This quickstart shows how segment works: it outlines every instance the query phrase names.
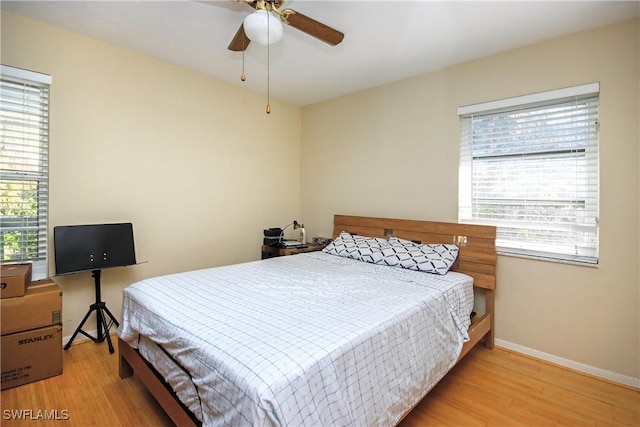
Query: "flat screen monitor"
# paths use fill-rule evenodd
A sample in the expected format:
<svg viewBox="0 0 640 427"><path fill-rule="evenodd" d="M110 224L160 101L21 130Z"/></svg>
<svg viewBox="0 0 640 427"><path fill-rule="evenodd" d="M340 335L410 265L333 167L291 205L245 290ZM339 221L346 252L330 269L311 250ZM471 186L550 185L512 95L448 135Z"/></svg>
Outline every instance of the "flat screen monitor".
<svg viewBox="0 0 640 427"><path fill-rule="evenodd" d="M114 223L112 224L102 224L59 226L54 227L54 243L56 275L60 275L84 271L97 270L105 268L125 266L136 264L132 223Z"/></svg>

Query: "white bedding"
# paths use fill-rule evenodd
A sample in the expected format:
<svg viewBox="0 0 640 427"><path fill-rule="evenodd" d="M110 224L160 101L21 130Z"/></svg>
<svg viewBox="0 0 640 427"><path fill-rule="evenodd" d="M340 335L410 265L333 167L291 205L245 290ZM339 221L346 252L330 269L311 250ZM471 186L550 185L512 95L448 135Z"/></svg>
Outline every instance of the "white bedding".
<svg viewBox="0 0 640 427"><path fill-rule="evenodd" d="M169 384L180 400L191 412L198 420L202 420L202 406L196 389L187 371L176 363L165 351L147 337L140 335L138 342L138 351L142 357L153 365L155 369L165 380Z"/></svg>
<svg viewBox="0 0 640 427"><path fill-rule="evenodd" d="M468 276L450 272L443 276L366 263L319 252L310 253L158 277L142 281L125 288L119 336L136 348L139 334L158 344L186 371L197 391L203 425L307 426L334 425L352 426L393 425L436 384L439 379L455 364L466 336L473 299L472 279Z"/></svg>

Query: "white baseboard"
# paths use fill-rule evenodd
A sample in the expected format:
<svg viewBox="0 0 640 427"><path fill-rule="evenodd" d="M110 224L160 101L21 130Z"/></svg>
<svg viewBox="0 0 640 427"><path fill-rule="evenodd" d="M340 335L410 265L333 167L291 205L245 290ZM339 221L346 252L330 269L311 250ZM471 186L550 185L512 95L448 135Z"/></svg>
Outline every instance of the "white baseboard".
<svg viewBox="0 0 640 427"><path fill-rule="evenodd" d="M500 347L530 356L578 371L613 382L628 386L636 389L640 389L640 378L633 377L606 370L585 364L560 357L499 339L495 339L495 344Z"/></svg>
<svg viewBox="0 0 640 427"><path fill-rule="evenodd" d="M79 343L85 341L89 341L89 338L84 335L80 333L78 333L74 339L73 343L71 344ZM63 337L63 346L67 344L72 335L68 335ZM92 330L88 331L84 331L91 335L95 337L97 334L97 330Z"/></svg>
<svg viewBox="0 0 640 427"><path fill-rule="evenodd" d="M84 335L80 333L78 333L75 338L72 344L80 343L86 341L90 341L90 339ZM117 328L109 330L110 334L113 341L117 335ZM67 344L72 335L62 337L63 346ZM85 332L94 337L98 336L97 335L97 330L89 330Z"/></svg>

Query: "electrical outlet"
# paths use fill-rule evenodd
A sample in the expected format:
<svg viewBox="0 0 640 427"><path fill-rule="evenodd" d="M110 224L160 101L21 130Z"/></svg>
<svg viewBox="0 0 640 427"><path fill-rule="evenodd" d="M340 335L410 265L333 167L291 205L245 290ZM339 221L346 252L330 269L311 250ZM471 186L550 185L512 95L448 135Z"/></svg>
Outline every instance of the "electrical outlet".
<svg viewBox="0 0 640 427"><path fill-rule="evenodd" d="M467 236L463 236L457 235L459 236L454 236L454 244L458 246L466 246L467 244Z"/></svg>

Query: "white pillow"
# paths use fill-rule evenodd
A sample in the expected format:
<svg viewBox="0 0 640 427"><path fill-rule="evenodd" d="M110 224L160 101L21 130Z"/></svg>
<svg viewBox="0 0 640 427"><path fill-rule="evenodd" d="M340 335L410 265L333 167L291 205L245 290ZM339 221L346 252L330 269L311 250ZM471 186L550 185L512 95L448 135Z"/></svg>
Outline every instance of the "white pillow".
<svg viewBox="0 0 640 427"><path fill-rule="evenodd" d="M366 262L375 263L379 263L383 260L382 248L389 245L385 239L355 235L342 231L340 235L323 249L324 252L336 255L350 258Z"/></svg>
<svg viewBox="0 0 640 427"><path fill-rule="evenodd" d="M388 265L393 266L399 266L404 268L438 274L442 275L447 273L456 261L459 252L459 248L455 245L441 244L420 244L395 237L391 237L388 242L388 246L382 250L384 257L383 262Z"/></svg>
<svg viewBox="0 0 640 427"><path fill-rule="evenodd" d="M456 261L459 250L458 246L443 244L420 244L392 236L388 241L384 239L355 235L342 231L338 237L327 245L323 250L327 253L371 263L403 268L442 275L446 274Z"/></svg>

